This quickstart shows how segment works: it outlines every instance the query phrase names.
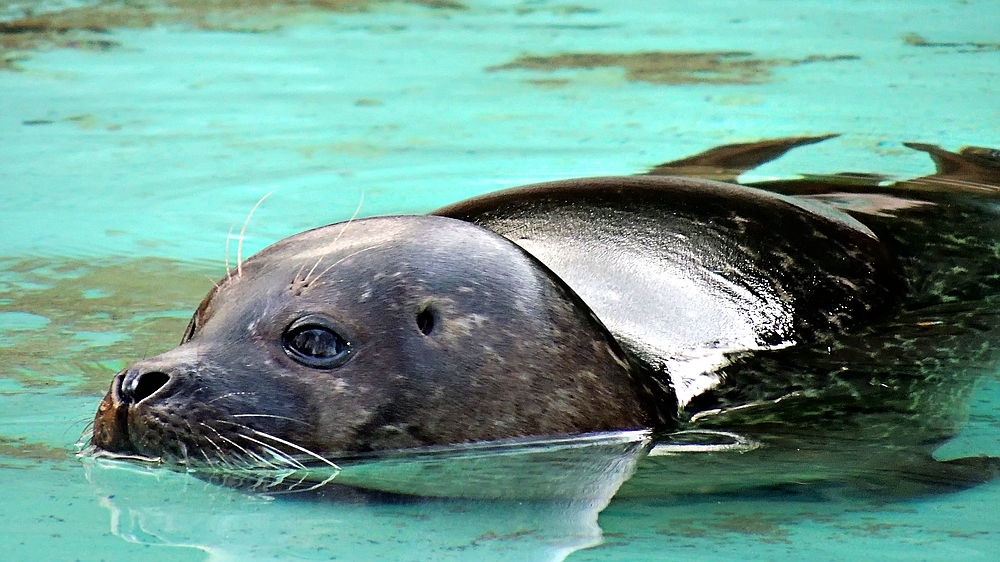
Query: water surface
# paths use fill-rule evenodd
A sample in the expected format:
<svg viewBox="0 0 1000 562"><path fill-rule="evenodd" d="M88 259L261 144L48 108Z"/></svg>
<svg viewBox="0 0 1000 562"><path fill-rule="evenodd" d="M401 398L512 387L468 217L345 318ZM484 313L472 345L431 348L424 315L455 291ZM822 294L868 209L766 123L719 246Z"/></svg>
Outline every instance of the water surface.
<svg viewBox="0 0 1000 562"><path fill-rule="evenodd" d="M236 257L236 235L252 206L270 192L245 232L244 256L294 232L359 215L424 212L469 196L526 182L604 174L628 174L720 144L772 137L843 133L840 137L802 149L752 172L750 179L851 170L909 178L933 171L927 156L902 147L901 141L1000 147L999 10L992 1L890 0L874 3L802 1L680 2L549 1L214 3L212 9L184 0L138 5L83 0L72 2L16 2L0 8L0 186L0 496L0 548L13 560L65 560L436 559L642 560L857 559L876 551L884 559L992 559L998 544L1000 483L947 495L881 504L835 495L753 493L612 501L607 508L512 502L370 501L364 498L271 499L207 484L184 474L83 464L73 456L74 446L114 373L135 358L150 356L176 345L192 309L225 269ZM990 380L975 395L971 423L949 451L1000 454L1000 385Z"/></svg>

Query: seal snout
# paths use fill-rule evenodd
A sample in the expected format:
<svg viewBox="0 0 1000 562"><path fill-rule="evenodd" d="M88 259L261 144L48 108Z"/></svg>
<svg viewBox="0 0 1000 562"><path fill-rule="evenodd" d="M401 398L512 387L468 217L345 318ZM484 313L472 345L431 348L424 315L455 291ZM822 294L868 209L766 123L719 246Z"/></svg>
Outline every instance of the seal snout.
<svg viewBox="0 0 1000 562"><path fill-rule="evenodd" d="M148 367L144 368L140 363L122 371L115 377L107 394L103 400L95 417L92 443L97 448L111 453L128 454L140 453L135 444L135 433L138 428L134 427L137 406L143 407L148 404L151 397L155 399L162 398L164 387L171 381L171 376L160 370Z"/></svg>
<svg viewBox="0 0 1000 562"><path fill-rule="evenodd" d="M117 375L112 383L111 388L102 401L94 420L92 444L99 449L111 452L122 453L131 452L132 448L129 440L127 419L128 411L128 406L121 398L121 391L122 383L125 377L125 371Z"/></svg>

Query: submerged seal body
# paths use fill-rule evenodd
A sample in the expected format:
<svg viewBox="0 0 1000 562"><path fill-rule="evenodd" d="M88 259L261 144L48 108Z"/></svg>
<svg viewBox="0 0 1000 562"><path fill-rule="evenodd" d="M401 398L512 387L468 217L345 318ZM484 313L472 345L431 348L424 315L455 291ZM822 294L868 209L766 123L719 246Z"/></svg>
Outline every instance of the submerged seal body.
<svg viewBox="0 0 1000 562"><path fill-rule="evenodd" d="M324 460L359 453L495 440L648 428L668 437L702 429L748 435L763 446L738 460L744 471L711 457L672 462L670 478L640 466L636 485L672 492L704 489L713 479L760 486L798 479L855 477L886 461L900 465L924 482L984 480L995 472L994 461L937 463L930 452L958 429L973 380L997 367L996 301L1000 301L1000 235L994 203L1000 179L990 175L1000 159L983 148L956 155L920 144L939 164L938 174L885 186L869 173L746 186L732 183L737 173L822 137L734 145L654 168L647 176L593 178L528 186L474 198L421 217L381 217L328 226L282 240L246 261L204 298L179 348L130 366L116 377L95 418L92 444L99 450L190 466L295 466L303 456Z"/></svg>

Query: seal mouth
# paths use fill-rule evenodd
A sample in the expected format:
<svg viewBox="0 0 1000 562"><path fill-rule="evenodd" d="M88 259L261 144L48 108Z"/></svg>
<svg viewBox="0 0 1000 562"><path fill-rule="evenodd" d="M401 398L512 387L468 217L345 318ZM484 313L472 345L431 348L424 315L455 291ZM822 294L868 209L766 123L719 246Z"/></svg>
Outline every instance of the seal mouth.
<svg viewBox="0 0 1000 562"><path fill-rule="evenodd" d="M163 460L159 457L152 457L140 454L130 454L114 452L99 448L93 444L87 445L80 444L80 449L77 453L77 457L95 459L119 461L126 461L152 467L159 467L164 465Z"/></svg>

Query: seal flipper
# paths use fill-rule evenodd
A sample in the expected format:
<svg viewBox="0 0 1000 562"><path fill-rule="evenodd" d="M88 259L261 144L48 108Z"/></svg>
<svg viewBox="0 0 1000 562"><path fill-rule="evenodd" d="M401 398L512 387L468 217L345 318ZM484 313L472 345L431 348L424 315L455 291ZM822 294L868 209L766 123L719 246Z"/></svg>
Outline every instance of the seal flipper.
<svg viewBox="0 0 1000 562"><path fill-rule="evenodd" d="M905 142L903 146L927 153L936 165L936 172L931 175L899 183L897 187L926 190L931 187L936 190L993 194L998 192L1000 187L1000 151L982 147L964 147L957 153L951 152L932 144ZM940 189L943 185L949 189Z"/></svg>
<svg viewBox="0 0 1000 562"><path fill-rule="evenodd" d="M1000 170L1000 149L986 147L966 146L959 149L959 154L968 158L976 160L986 166Z"/></svg>
<svg viewBox="0 0 1000 562"><path fill-rule="evenodd" d="M838 136L838 133L813 137L791 137L761 140L756 142L731 144L716 147L689 157L660 164L647 171L644 175L659 175L701 178L735 183L737 177L741 174L780 157L793 148L813 144Z"/></svg>
<svg viewBox="0 0 1000 562"><path fill-rule="evenodd" d="M969 167L969 162L960 154L948 151L936 145L924 143L908 142L904 142L903 145L911 149L927 153L930 156L936 167L936 175L951 175L959 173L964 169Z"/></svg>

